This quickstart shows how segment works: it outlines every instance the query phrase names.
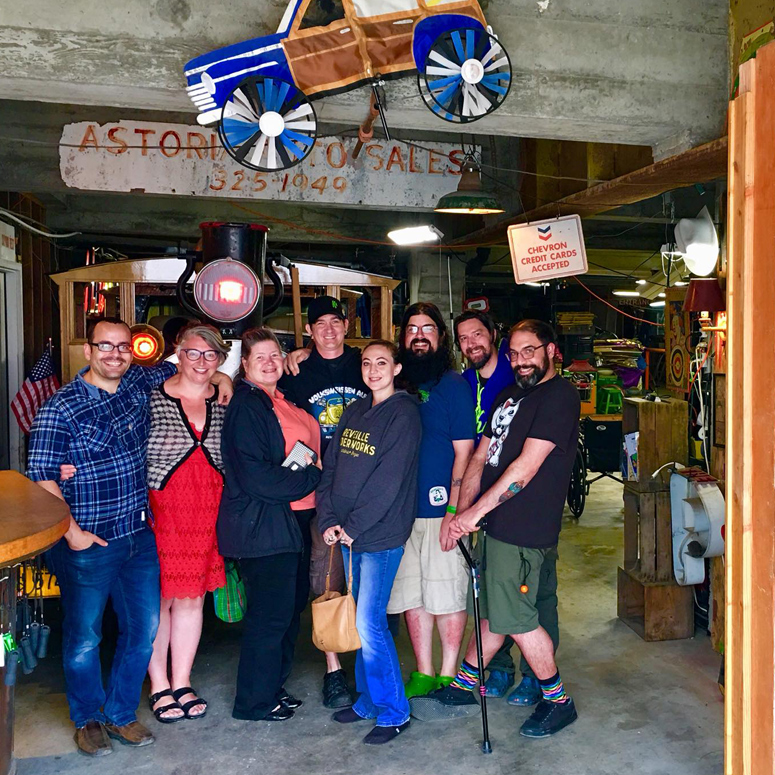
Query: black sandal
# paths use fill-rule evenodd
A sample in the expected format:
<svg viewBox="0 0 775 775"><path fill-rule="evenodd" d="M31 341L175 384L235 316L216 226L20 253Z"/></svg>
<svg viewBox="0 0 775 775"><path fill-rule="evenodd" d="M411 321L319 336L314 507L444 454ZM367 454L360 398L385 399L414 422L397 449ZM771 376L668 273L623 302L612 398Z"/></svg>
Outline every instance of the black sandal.
<svg viewBox="0 0 775 775"><path fill-rule="evenodd" d="M166 718L161 715L173 709L179 709L183 710L182 706L177 701L154 709L154 705L163 697L170 696L174 698L174 694L171 689L167 689L149 696L149 705L150 709L157 721L163 724L169 724L181 721L186 718L185 711L183 715L172 718Z"/></svg>
<svg viewBox="0 0 775 775"><path fill-rule="evenodd" d="M192 687L183 687L176 690L172 691L172 695L183 711L186 719L198 719L203 718L206 714L207 701L197 696L196 693ZM201 713L192 715L189 713L190 709L198 705L205 705L205 710ZM189 693L194 694L196 699L183 703L178 702L181 697Z"/></svg>

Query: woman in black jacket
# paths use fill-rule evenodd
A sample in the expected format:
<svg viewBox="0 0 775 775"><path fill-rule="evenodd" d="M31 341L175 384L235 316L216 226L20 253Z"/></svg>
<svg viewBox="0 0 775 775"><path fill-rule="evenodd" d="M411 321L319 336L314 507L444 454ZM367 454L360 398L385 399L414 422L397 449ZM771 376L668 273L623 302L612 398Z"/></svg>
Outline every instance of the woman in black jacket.
<svg viewBox="0 0 775 775"><path fill-rule="evenodd" d="M373 341L362 352L362 372L364 381L373 394L355 402L347 408L326 451L323 476L316 495L319 527L330 546L341 540L346 570L352 555L353 582L352 591L357 603L356 624L362 646L356 655L356 683L360 696L353 707L337 711L332 718L340 724L375 718L375 726L363 740L368 744L383 744L393 739L409 725L409 711L396 650L387 622L387 606L394 580L416 515L417 503L417 473L421 432L421 421L416 398L394 388L394 380L402 368L396 361L397 349L391 342Z"/></svg>
<svg viewBox="0 0 775 775"><path fill-rule="evenodd" d="M226 414L222 435L222 454L225 472L225 484L217 525L219 550L224 557L238 558L247 594L247 609L244 621L233 718L249 720L288 720L302 703L285 692L284 684L290 672L298 626L293 625L296 608L300 559L304 544L300 527L290 505L312 492L320 481L320 471L307 455L308 467L297 470L282 466L287 448L300 439L308 422L307 414L285 400L276 386L282 372L283 357L279 342L268 328L248 330L242 337L242 367L245 376L237 387Z"/></svg>

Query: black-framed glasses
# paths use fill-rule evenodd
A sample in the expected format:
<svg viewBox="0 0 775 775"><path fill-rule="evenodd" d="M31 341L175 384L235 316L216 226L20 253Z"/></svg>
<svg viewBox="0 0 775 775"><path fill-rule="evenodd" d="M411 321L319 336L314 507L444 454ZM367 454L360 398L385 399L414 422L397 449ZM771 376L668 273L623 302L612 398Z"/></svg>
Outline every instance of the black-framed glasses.
<svg viewBox="0 0 775 775"><path fill-rule="evenodd" d="M521 357L528 359L532 358L536 351L546 347L548 343L538 346L528 346L519 351L509 350L509 356L510 360L517 360Z"/></svg>
<svg viewBox="0 0 775 775"><path fill-rule="evenodd" d="M196 361L203 357L206 362L215 362L219 357L220 353L216 350L204 350L204 351L192 348L185 348L181 350L189 361Z"/></svg>
<svg viewBox="0 0 775 775"><path fill-rule="evenodd" d="M425 324L421 326L411 324L406 326L406 333L411 334L416 334L421 331L424 334L429 334L437 331L437 326L434 324Z"/></svg>
<svg viewBox="0 0 775 775"><path fill-rule="evenodd" d="M129 343L123 343L115 345L109 342L87 342L90 346L95 347L101 352L107 353L112 352L116 349L121 353L126 354L132 352L132 345Z"/></svg>

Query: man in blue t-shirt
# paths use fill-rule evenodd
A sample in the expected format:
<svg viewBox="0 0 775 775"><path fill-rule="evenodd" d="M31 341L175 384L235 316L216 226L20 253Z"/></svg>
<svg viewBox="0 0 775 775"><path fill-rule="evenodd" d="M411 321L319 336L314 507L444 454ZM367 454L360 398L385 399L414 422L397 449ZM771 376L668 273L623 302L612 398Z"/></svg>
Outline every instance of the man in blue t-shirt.
<svg viewBox="0 0 775 775"><path fill-rule="evenodd" d="M468 571L459 549L447 552L441 548L447 543L450 523L454 516L463 474L473 451L475 435L473 402L466 381L453 370L450 335L438 308L431 303L419 302L407 308L402 321L399 339L399 359L403 367L402 376L419 390L422 437L420 452L417 517L395 580L388 608L390 614L404 613L418 665L406 687L407 697L424 695L452 681L457 667L456 661L467 619L466 606ZM436 675L432 660L432 637L434 624L438 627L442 648L441 675Z"/></svg>
<svg viewBox="0 0 775 775"><path fill-rule="evenodd" d="M482 435L490 410L498 394L506 387L514 384L515 380L508 356L508 343L505 339L497 348L497 332L492 317L484 312L469 310L455 318L454 325L455 340L463 355L471 366L463 372L463 378L468 382L473 394L475 405L476 437L477 445Z"/></svg>
<svg viewBox="0 0 775 775"><path fill-rule="evenodd" d="M497 333L494 321L489 314L477 311L465 311L454 320L455 341L471 366L462 375L469 384L473 394L478 445L494 402L503 389L516 383L509 356L509 343L506 338L497 347ZM551 637L556 652L559 640L556 587L556 567L558 556L556 549L548 551L542 565L541 579L546 582L539 588L536 603L540 623ZM488 665L489 675L484 685L488 697L503 697L515 682L515 664L510 652L513 645L512 638L507 638ZM536 704L541 698L540 683L523 655L520 660L521 682L508 696L507 702L512 705L527 706Z"/></svg>

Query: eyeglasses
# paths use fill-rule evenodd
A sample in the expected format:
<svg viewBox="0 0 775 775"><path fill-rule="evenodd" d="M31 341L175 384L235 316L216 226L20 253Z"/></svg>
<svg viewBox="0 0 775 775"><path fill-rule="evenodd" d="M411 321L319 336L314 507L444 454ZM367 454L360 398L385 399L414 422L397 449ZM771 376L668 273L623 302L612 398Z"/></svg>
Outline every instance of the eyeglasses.
<svg viewBox="0 0 775 775"><path fill-rule="evenodd" d="M437 326L434 324L426 324L419 326L412 324L411 325L407 325L405 331L409 334L415 334L421 331L424 334L429 334L437 331Z"/></svg>
<svg viewBox="0 0 775 775"><path fill-rule="evenodd" d="M116 345L108 342L88 342L89 346L96 347L101 352L107 352L105 353L113 352L115 348L121 353L126 354L132 352L132 344L124 343Z"/></svg>
<svg viewBox="0 0 775 775"><path fill-rule="evenodd" d="M202 351L197 349L189 348L187 349L182 349L181 352L185 353L188 360L191 361L196 361L203 357L206 362L215 362L219 357L220 353L216 350L208 350Z"/></svg>
<svg viewBox="0 0 775 775"><path fill-rule="evenodd" d="M528 346L519 351L509 350L509 358L513 361L517 360L521 357L528 359L532 358L535 352L547 346L546 344L538 346Z"/></svg>

